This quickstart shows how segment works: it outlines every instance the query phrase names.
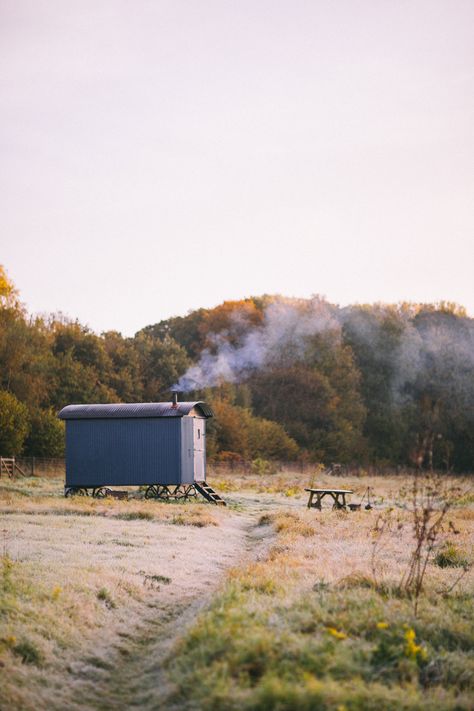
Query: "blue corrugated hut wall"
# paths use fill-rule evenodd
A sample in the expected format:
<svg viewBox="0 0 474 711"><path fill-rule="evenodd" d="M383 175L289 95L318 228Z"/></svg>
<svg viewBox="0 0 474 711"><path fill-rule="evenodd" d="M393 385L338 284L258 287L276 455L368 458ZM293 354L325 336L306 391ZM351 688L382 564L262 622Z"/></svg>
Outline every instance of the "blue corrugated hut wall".
<svg viewBox="0 0 474 711"><path fill-rule="evenodd" d="M179 408L165 409L162 403L151 404L96 406L68 406L58 415L66 421L66 485L82 487L117 486L138 486L155 484L174 485L191 483L205 480L205 418L212 416L211 408L199 407L200 403L179 403Z"/></svg>
<svg viewBox="0 0 474 711"><path fill-rule="evenodd" d="M67 421L66 448L66 482L68 486L139 485L160 483L165 484L181 483L181 454L180 450L181 418L171 419L145 419L77 420Z"/></svg>

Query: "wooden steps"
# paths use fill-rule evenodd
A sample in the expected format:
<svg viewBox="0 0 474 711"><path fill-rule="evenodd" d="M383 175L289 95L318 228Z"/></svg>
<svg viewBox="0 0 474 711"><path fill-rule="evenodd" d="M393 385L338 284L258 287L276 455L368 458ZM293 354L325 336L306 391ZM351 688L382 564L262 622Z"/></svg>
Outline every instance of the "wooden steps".
<svg viewBox="0 0 474 711"><path fill-rule="evenodd" d="M206 482L202 481L203 482L195 482L194 485L197 491L208 501L217 505L226 506L226 503Z"/></svg>

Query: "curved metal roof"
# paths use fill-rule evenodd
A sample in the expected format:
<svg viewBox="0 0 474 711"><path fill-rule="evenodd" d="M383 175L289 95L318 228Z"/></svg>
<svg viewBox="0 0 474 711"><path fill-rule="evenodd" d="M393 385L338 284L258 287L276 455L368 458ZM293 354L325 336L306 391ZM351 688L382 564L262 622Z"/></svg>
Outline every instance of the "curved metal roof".
<svg viewBox="0 0 474 711"><path fill-rule="evenodd" d="M208 418L213 416L213 412L209 405L201 401L193 402L178 402L175 407L171 402L153 403L141 403L91 404L69 405L65 407L58 413L58 417L63 420L74 419L145 418L182 417L190 414L193 409L201 416Z"/></svg>

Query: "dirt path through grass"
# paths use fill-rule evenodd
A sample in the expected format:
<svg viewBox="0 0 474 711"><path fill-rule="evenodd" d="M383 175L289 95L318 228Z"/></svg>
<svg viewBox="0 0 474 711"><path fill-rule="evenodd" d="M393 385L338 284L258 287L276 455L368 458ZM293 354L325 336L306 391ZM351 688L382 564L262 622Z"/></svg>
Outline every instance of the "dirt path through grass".
<svg viewBox="0 0 474 711"><path fill-rule="evenodd" d="M258 527L259 517L269 508L275 509L278 505L273 496L271 503L252 496L239 496L237 504L240 510L230 508L218 510L219 526L179 529L178 541L163 543L157 567L166 572L170 582L150 581L154 587L143 618L132 625L123 625L112 644L108 641L90 654L71 665L68 682L69 693L62 697L61 706L66 702L71 709L125 710L136 707L142 709L157 709L168 704L166 700L173 689L173 682L164 671L163 664L179 637L184 634L202 609L208 605L226 570L248 560L264 556L273 535L270 529Z"/></svg>

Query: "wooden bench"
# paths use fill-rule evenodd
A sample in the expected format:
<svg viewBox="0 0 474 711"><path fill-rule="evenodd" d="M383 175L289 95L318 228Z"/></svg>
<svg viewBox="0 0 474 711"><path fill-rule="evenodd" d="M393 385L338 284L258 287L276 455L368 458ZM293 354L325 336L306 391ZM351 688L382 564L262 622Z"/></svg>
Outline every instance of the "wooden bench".
<svg viewBox="0 0 474 711"><path fill-rule="evenodd" d="M322 499L326 496L330 496L333 501L333 509L347 509L346 495L354 493L352 490L336 489L327 489L305 488L309 493L308 508L315 508L321 511L322 507ZM312 500L316 497L316 501Z"/></svg>

